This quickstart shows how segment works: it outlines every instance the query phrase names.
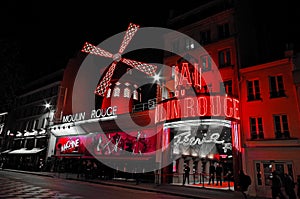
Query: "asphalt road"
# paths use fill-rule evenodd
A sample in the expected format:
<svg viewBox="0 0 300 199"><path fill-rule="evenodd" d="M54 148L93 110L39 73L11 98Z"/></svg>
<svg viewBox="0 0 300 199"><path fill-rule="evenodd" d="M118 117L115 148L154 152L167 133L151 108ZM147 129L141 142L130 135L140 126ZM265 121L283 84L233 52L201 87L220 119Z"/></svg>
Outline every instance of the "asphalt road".
<svg viewBox="0 0 300 199"><path fill-rule="evenodd" d="M137 199L141 198L146 199L179 199L184 197L181 197L159 193L130 189L123 188L115 186L109 186L98 184L93 184L86 182L69 180L58 178L51 178L47 177L28 174L17 173L4 171L0 171L0 198L51 198L76 199L87 198L91 199L95 198L100 199L98 198L112 199L116 198L121 199Z"/></svg>

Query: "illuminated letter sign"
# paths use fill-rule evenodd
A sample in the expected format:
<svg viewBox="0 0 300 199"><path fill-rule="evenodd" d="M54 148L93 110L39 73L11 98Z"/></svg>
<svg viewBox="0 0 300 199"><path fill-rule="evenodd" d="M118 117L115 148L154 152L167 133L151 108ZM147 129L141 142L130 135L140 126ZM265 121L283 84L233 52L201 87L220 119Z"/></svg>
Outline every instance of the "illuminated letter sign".
<svg viewBox="0 0 300 199"><path fill-rule="evenodd" d="M155 119L156 123L160 122L164 122L166 120L170 120L190 117L217 116L222 116L239 120L240 119L239 114L239 100L230 97L220 96L199 96L197 97L191 97L179 100L175 99L167 101L157 105Z"/></svg>
<svg viewBox="0 0 300 199"><path fill-rule="evenodd" d="M75 140L69 140L64 144L62 144L61 149L61 151L62 153L68 150L71 151L72 151L77 147L79 147L80 141L79 143L80 139L78 138Z"/></svg>
<svg viewBox="0 0 300 199"><path fill-rule="evenodd" d="M189 70L188 63L183 63L182 66L180 78L179 85L185 85L185 83L186 81L186 84L191 85L192 85L192 83Z"/></svg>

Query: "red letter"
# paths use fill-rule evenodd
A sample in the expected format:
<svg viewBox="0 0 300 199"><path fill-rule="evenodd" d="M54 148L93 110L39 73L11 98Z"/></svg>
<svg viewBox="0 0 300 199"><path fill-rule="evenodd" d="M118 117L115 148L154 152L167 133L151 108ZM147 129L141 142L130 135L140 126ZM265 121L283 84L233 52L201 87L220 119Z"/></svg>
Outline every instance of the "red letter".
<svg viewBox="0 0 300 199"><path fill-rule="evenodd" d="M187 81L187 84L191 85L192 84L189 70L188 63L183 63L182 66L180 78L179 85L183 85L183 81Z"/></svg>
<svg viewBox="0 0 300 199"><path fill-rule="evenodd" d="M233 104L234 114L234 118L239 120L240 119L239 114L239 100L235 99L233 99Z"/></svg>
<svg viewBox="0 0 300 199"><path fill-rule="evenodd" d="M195 63L194 66L194 86L199 86L201 89L201 80L202 76L201 71L201 67L197 66L199 65Z"/></svg>
<svg viewBox="0 0 300 199"><path fill-rule="evenodd" d="M220 96L213 96L209 97L211 98L211 115L214 116L220 116L221 114L221 103Z"/></svg>
<svg viewBox="0 0 300 199"><path fill-rule="evenodd" d="M173 100L169 102L171 103L170 110L171 113L170 114L170 119L180 118L181 117L180 112L180 105L179 107L180 103L180 100Z"/></svg>
<svg viewBox="0 0 300 199"><path fill-rule="evenodd" d="M206 98L202 96L203 97L199 97L197 98L198 104L198 112L199 116L203 116L207 115L207 100Z"/></svg>
<svg viewBox="0 0 300 199"><path fill-rule="evenodd" d="M184 117L186 117L195 116L195 112L194 111L195 107L194 106L194 102L193 98L185 98L184 101L184 105L183 110L184 108L183 112L184 110Z"/></svg>
<svg viewBox="0 0 300 199"><path fill-rule="evenodd" d="M232 117L233 115L233 110L232 105L233 107L232 100L232 99L228 97L225 97L224 100L224 112L226 117Z"/></svg>

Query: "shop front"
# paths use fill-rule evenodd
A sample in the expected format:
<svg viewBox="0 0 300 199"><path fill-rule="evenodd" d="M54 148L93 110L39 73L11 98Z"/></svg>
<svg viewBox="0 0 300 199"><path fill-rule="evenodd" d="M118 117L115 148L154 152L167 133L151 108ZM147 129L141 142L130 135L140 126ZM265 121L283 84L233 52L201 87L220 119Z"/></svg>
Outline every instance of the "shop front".
<svg viewBox="0 0 300 199"><path fill-rule="evenodd" d="M122 130L117 128L114 125L114 120L101 122L101 128L98 122L91 122L87 120L85 121L80 121L80 124L74 126L67 130L61 126L59 131L57 124L55 132L57 135L62 134L64 130L68 132L63 136L58 136L55 142L54 151L53 171L78 173L78 175L85 175L88 177L110 179L130 179L135 178L136 173L142 173L143 177L142 180L146 181L154 182L154 176L152 170L156 163L155 162L157 137L155 128L144 128L141 130L127 128ZM108 126L112 129L108 131L103 132L102 128L107 128ZM71 133L69 129L74 129L75 132ZM120 115L119 120L123 121Z"/></svg>
<svg viewBox="0 0 300 199"><path fill-rule="evenodd" d="M234 180L240 165L240 154L241 150L239 128L239 111L238 109L239 101L233 97L223 96L217 96L199 95L195 97L187 97L179 99L171 99L163 101L156 106L156 124L163 123L164 136L168 137L170 152L165 158L171 158L172 163L169 167L165 169L165 173L173 174L165 177L164 181L170 183L178 183L182 184L184 180L184 175L183 171L186 164L190 167L189 180L190 184L200 184L204 186L219 184L215 188L229 187L234 190Z"/></svg>

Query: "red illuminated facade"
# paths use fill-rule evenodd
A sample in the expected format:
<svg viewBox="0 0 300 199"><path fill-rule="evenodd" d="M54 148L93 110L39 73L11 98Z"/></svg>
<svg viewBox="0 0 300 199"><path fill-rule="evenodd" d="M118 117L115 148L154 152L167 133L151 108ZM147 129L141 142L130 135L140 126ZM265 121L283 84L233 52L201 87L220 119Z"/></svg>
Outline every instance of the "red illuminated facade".
<svg viewBox="0 0 300 199"><path fill-rule="evenodd" d="M241 121L241 131L243 134L243 164L249 174L253 176L254 182L249 191L252 195L265 196L271 196L271 182L270 175L273 170L278 170L281 174L288 173L296 180L300 172L299 167L300 159L298 155L300 151L299 136L300 129L299 124L300 120L299 107L298 101L299 97L292 73L295 69L293 59L288 58L246 68L240 70L241 78Z"/></svg>

